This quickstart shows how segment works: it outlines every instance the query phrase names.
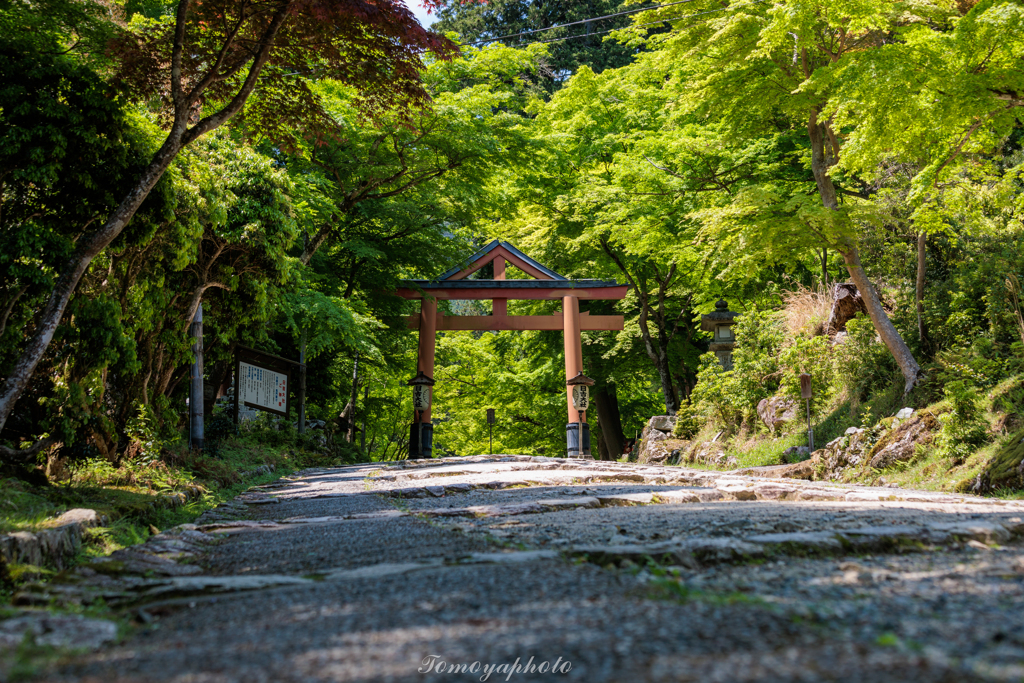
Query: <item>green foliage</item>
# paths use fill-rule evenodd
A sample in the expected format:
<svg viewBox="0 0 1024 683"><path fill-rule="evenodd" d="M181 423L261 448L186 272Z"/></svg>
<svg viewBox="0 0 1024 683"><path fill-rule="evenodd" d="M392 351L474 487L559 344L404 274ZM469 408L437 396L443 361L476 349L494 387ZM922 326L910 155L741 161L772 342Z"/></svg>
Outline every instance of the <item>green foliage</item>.
<svg viewBox="0 0 1024 683"><path fill-rule="evenodd" d="M847 322L845 338L835 348L836 360L835 369L837 381L845 388L845 398L857 402L863 400L870 392L888 387L896 368L891 356L877 338L873 325L864 315L858 314L855 318Z"/></svg>
<svg viewBox="0 0 1024 683"><path fill-rule="evenodd" d="M942 427L939 439L939 446L943 453L955 463L960 464L979 446L987 441L987 423L983 418L977 391L961 380L947 383L945 390L945 396L951 407L951 411L940 416Z"/></svg>
<svg viewBox="0 0 1024 683"><path fill-rule="evenodd" d="M724 370L716 356L711 352L700 357L700 365L697 372L697 383L690 398L702 412L715 423L725 426L738 424L742 420L744 407L740 387L735 378L735 372Z"/></svg>
<svg viewBox="0 0 1024 683"><path fill-rule="evenodd" d="M605 69L625 66L633 59L634 51L627 46L603 40L603 32L628 25L628 17L620 17L582 26L545 31L539 34L528 35L533 31L618 12L625 8L609 0L564 1L539 3L526 0L492 0L486 3L464 3L457 0L445 0L438 11L438 21L431 27L439 31L456 33L460 40L467 43L506 36L505 42L515 46L535 40L549 40L571 36L582 36L567 41L555 42L550 47L550 56L545 59L535 78L539 87L552 93L583 65L599 73ZM593 32L593 37L583 37ZM520 33L528 34L517 38Z"/></svg>
<svg viewBox="0 0 1024 683"><path fill-rule="evenodd" d="M673 431L673 435L682 439L690 439L694 437L703 425L703 421L702 417L696 408L693 402L682 404L676 415L676 421Z"/></svg>
<svg viewBox="0 0 1024 683"><path fill-rule="evenodd" d="M163 446L159 438L155 424L156 420L151 407L138 404L136 415L128 420L125 427L126 436L137 446L133 457L141 466L151 465L159 460L161 452Z"/></svg>

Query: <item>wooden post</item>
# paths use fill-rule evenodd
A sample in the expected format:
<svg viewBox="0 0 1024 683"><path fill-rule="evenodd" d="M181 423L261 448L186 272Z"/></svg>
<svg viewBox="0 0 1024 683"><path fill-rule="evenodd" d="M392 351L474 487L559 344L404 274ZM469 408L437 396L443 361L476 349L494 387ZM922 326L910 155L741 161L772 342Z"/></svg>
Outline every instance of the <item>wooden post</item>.
<svg viewBox="0 0 1024 683"><path fill-rule="evenodd" d="M306 377L306 350L307 334L303 329L300 340L299 358L298 407L298 432L300 435L305 433L305 428L306 424L305 413Z"/></svg>
<svg viewBox="0 0 1024 683"><path fill-rule="evenodd" d="M237 348L233 348L233 369L232 371L234 384L233 409L233 420L236 427L236 433L240 421L239 419L240 403L239 405L240 385L241 378L240 375L240 361Z"/></svg>
<svg viewBox="0 0 1024 683"><path fill-rule="evenodd" d="M425 297L421 301L417 370L421 371L429 377L434 378L435 347L436 341L437 304L436 299ZM420 412L420 421L430 423L431 410L429 409ZM430 386L431 407L433 403L432 388Z"/></svg>
<svg viewBox="0 0 1024 683"><path fill-rule="evenodd" d="M565 358L566 380L571 379L583 370L582 365L582 356L579 299L574 296L563 296L563 323ZM572 387L566 387L567 407L567 423L574 423L578 421L586 422L586 412L578 414L573 405L572 392Z"/></svg>
<svg viewBox="0 0 1024 683"><path fill-rule="evenodd" d="M189 403L190 423L190 448L196 450L202 450L204 443L204 398L203 367L203 318L202 305L200 302L190 327L190 331L193 341L192 348L195 359L191 366L190 373L190 399Z"/></svg>
<svg viewBox="0 0 1024 683"><path fill-rule="evenodd" d="M493 260L494 276L494 280L506 280L506 263L504 258L500 256ZM497 316L507 316L507 299L502 299L496 298L492 300L492 315Z"/></svg>

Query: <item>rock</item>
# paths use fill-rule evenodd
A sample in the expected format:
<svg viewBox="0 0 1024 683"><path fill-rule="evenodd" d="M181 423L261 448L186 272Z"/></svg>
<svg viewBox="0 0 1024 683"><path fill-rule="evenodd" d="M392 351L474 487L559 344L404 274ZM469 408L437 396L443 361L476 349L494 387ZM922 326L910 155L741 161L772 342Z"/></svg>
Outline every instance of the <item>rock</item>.
<svg viewBox="0 0 1024 683"><path fill-rule="evenodd" d="M637 451L637 463L642 464L659 464L668 462L672 454L677 448L679 442L672 439L671 435L657 430L651 430L648 436L642 440Z"/></svg>
<svg viewBox="0 0 1024 683"><path fill-rule="evenodd" d="M730 497L739 501L747 501L756 500L757 497L753 487L746 484L733 484L723 484L716 487L719 492L726 498Z"/></svg>
<svg viewBox="0 0 1024 683"><path fill-rule="evenodd" d="M39 610L21 610L16 616L0 621L0 648L15 648L21 644L27 633L37 646L46 646L94 650L106 643L117 640L117 625L111 621L89 618L76 614L61 614Z"/></svg>
<svg viewBox="0 0 1024 683"><path fill-rule="evenodd" d="M659 501L663 503L694 503L701 502L700 493L708 490L694 488L690 489L660 490L654 494Z"/></svg>
<svg viewBox="0 0 1024 683"><path fill-rule="evenodd" d="M800 489L796 496L796 500L809 501L821 501L844 500L846 493L844 490L838 489L816 488L806 487Z"/></svg>
<svg viewBox="0 0 1024 683"><path fill-rule="evenodd" d="M656 430L652 430L644 440L647 444L667 440L670 438L670 434Z"/></svg>
<svg viewBox="0 0 1024 683"><path fill-rule="evenodd" d="M939 428L938 422L929 412L924 412L908 419L882 437L870 452L870 466L874 469L884 469L890 467L899 462L908 462L915 456L918 445L931 443L934 434Z"/></svg>
<svg viewBox="0 0 1024 683"><path fill-rule="evenodd" d="M756 484L753 489L755 495L758 500L778 500L795 499L798 489L794 486L772 483L766 483L762 484Z"/></svg>
<svg viewBox="0 0 1024 683"><path fill-rule="evenodd" d="M760 545L737 539L723 537L705 538L684 539L681 546L702 563L713 563L739 561L758 557L764 555L764 548Z"/></svg>
<svg viewBox="0 0 1024 683"><path fill-rule="evenodd" d="M73 509L64 513L50 523L51 527L32 532L22 531L0 536L0 553L6 562L64 569L69 561L77 555L81 548L84 530L105 522L105 518L91 509Z"/></svg>
<svg viewBox="0 0 1024 683"><path fill-rule="evenodd" d="M651 504L653 502L654 494L650 492L643 492L639 493L611 494L598 495L596 497L602 506L630 506Z"/></svg>
<svg viewBox="0 0 1024 683"><path fill-rule="evenodd" d="M756 409L758 416L771 432L775 432L777 428L795 420L798 416L798 403L792 399L780 396L774 396L760 401Z"/></svg>
<svg viewBox="0 0 1024 683"><path fill-rule="evenodd" d="M777 552L786 552L790 554L803 554L808 552L819 553L837 553L843 551L843 546L834 532L823 531L825 532L804 532L774 533L764 534L747 537L746 541L765 545L771 550Z"/></svg>
<svg viewBox="0 0 1024 683"><path fill-rule="evenodd" d="M579 508L594 508L602 506L597 498L588 496L578 496L573 498L551 499L546 499L534 501L539 505L543 506L546 511L551 511L572 509Z"/></svg>
<svg viewBox="0 0 1024 683"><path fill-rule="evenodd" d="M847 436L858 434L864 431L862 428L851 427L846 430L844 434Z"/></svg>
<svg viewBox="0 0 1024 683"><path fill-rule="evenodd" d="M677 419L675 416L662 415L664 416L654 416L648 421L647 426L650 430L655 430L663 432L670 433L674 430Z"/></svg>
<svg viewBox="0 0 1024 683"><path fill-rule="evenodd" d="M996 523L977 521L970 522L934 523L929 525L928 530L941 533L947 533L958 538L974 540L986 544L1004 544L1011 540L1011 532L1001 525Z"/></svg>
<svg viewBox="0 0 1024 683"><path fill-rule="evenodd" d="M571 548L567 551L569 555L577 557L583 556L591 562L603 566L609 564L618 565L627 561L638 564L647 564L651 559L669 565L679 565L696 568L697 564L693 556L687 549L680 547L674 547L664 544L652 545L590 545Z"/></svg>
<svg viewBox="0 0 1024 683"><path fill-rule="evenodd" d="M60 515L55 522L55 526L61 526L67 524L77 523L85 527L91 527L99 525L105 521L104 517L99 515L95 510L89 509L72 509Z"/></svg>
<svg viewBox="0 0 1024 683"><path fill-rule="evenodd" d="M897 412L896 417L897 419L904 420L913 417L914 411L912 408L906 407Z"/></svg>

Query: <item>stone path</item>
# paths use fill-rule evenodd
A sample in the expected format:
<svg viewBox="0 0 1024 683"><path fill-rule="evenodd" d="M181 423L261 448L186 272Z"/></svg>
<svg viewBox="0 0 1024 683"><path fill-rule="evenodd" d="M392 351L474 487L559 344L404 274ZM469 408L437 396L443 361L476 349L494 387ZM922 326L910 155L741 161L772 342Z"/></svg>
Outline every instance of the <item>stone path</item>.
<svg viewBox="0 0 1024 683"><path fill-rule="evenodd" d="M687 469L514 456L490 456L309 471L252 491L196 521L81 571L67 586L35 587L18 597L24 605L56 600L87 602L99 595L133 615L140 625L125 641L79 657L46 673L47 681L203 682L491 680L678 681L1018 681L1024 677L1024 504L885 488L845 487ZM529 671L531 665L556 665L560 673Z"/></svg>

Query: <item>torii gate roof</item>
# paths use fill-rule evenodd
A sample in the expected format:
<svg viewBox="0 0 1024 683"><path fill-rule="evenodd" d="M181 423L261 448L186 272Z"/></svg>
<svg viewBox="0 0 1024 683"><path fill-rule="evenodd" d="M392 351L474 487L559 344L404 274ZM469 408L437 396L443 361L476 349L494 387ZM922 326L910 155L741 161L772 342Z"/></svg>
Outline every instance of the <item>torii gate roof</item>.
<svg viewBox="0 0 1024 683"><path fill-rule="evenodd" d="M568 295L581 299L622 300L629 289L613 280L581 279L570 280L526 255L507 242L494 240L468 259L466 265L454 267L434 280L403 280L396 294L408 299L421 298L425 295L437 299L547 299L559 300ZM482 279L466 279L470 274L501 257L520 270L536 278L532 280Z"/></svg>

